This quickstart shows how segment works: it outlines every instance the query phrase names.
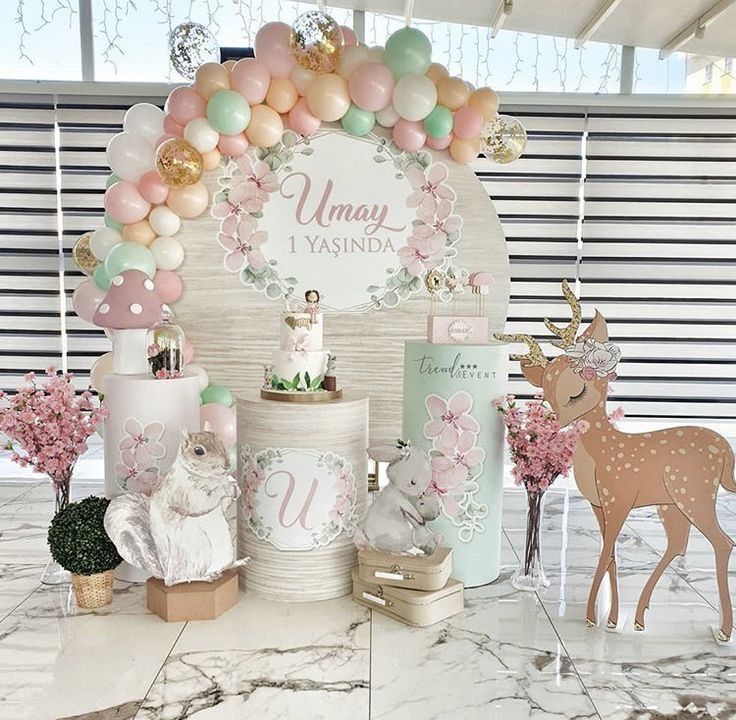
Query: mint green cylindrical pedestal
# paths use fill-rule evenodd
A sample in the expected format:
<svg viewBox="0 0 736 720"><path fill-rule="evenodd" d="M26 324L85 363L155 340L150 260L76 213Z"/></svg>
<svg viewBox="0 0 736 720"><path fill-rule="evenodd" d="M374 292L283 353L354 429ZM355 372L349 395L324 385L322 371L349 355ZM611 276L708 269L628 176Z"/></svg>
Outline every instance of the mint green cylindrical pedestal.
<svg viewBox="0 0 736 720"><path fill-rule="evenodd" d="M503 466L503 426L500 415L492 406L492 401L506 392L508 372L507 344L471 345L431 344L420 340L405 343L403 411L403 437L432 455L434 484L440 491L442 515L430 525L445 536L445 544L453 548L453 576L470 588L489 583L498 578L500 566Z"/></svg>

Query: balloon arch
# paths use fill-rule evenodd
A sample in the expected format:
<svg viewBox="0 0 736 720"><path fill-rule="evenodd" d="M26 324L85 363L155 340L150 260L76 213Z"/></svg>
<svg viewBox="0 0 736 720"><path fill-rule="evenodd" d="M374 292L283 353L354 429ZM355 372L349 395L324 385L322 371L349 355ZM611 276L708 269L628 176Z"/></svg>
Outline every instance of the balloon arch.
<svg viewBox="0 0 736 720"><path fill-rule="evenodd" d="M431 42L421 31L408 26L390 35L384 48L359 44L354 32L318 9L299 16L292 27L280 22L267 23L255 36L255 58L199 64L218 47L207 28L190 22L176 28L169 39L173 65L194 83L172 89L163 110L149 103L135 104L124 114L123 132L112 137L106 150L111 172L104 197L105 225L78 239L73 256L87 276L74 293L73 308L82 319L91 322L114 276L130 268L146 272L163 304L176 303L184 289L176 270L184 260L184 247L176 237L182 221L203 215L211 201L202 178L203 172L244 157L250 147L267 149L279 144L287 131L308 137L327 123L339 123L350 136L365 136L377 125L390 130L393 144L403 153L419 153L424 147L447 152L458 163L467 164L481 153L502 164L517 159L525 147L526 135L523 126L514 118L498 114L499 98L491 87L475 88L431 59ZM264 158L241 168L245 180L237 198L225 198L233 221L233 239L245 256L258 253L256 236L249 224L256 218L262 180L269 170L268 153L259 153ZM235 418L230 392L210 383L205 369L192 361L196 352L189 342L184 352L187 369L199 375L203 415L222 436L233 438ZM91 383L97 390L112 361L109 353L96 361L91 372ZM432 244L431 232L422 241Z"/></svg>

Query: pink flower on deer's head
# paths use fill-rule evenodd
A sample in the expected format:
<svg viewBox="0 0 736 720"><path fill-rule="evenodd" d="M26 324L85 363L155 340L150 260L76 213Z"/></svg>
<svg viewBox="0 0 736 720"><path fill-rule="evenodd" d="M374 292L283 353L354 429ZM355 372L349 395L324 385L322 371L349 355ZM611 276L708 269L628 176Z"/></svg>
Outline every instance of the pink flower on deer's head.
<svg viewBox="0 0 736 720"><path fill-rule="evenodd" d="M408 273L414 276L418 276L436 267L443 261L445 242L443 236L435 233L426 224L415 227L406 245L399 248L397 252L400 264L405 267Z"/></svg>
<svg viewBox="0 0 736 720"><path fill-rule="evenodd" d="M472 408L472 398L466 391L458 391L447 401L434 393L426 397L425 404L431 420L424 425L424 435L429 439L436 439L444 447L448 448L457 446L460 436L466 432L477 434L480 428L478 421L469 413Z"/></svg>
<svg viewBox="0 0 736 720"><path fill-rule="evenodd" d="M263 231L255 231L253 225L249 222L239 222L235 235L227 235L222 232L218 234L218 242L227 252L224 261L225 266L228 271L236 273L242 271L246 264L256 269L262 269L267 263L260 248L267 240L267 233Z"/></svg>
<svg viewBox="0 0 736 720"><path fill-rule="evenodd" d="M407 207L416 208L426 214L435 212L438 203L442 200L454 201L456 197L455 192L448 186L444 184L448 176L447 167L441 163L436 163L429 167L426 173L416 167L411 167L406 170L405 174L414 191L407 200Z"/></svg>
<svg viewBox="0 0 736 720"><path fill-rule="evenodd" d="M579 372L582 378L589 381L599 378L615 379L617 366L621 356L621 350L617 345L611 342L599 342L592 337L576 340L574 345L566 350L566 354L574 371Z"/></svg>

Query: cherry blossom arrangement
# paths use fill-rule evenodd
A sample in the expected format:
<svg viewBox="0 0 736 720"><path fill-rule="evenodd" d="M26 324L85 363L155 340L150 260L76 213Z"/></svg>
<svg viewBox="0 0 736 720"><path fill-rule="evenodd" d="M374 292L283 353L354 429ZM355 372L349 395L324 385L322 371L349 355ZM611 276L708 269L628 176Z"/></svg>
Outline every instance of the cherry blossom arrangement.
<svg viewBox="0 0 736 720"><path fill-rule="evenodd" d="M473 402L471 395L464 391L458 391L446 400L435 393L426 396L425 405L430 419L425 423L423 431L425 438L432 441L432 448L430 452L432 476L430 492L438 497L443 513L459 528L458 535L462 540L470 541L474 532L481 532L485 529L482 520L488 513L488 507L473 498L479 488L477 479L482 472L486 452L476 444L481 425L471 413Z"/></svg>
<svg viewBox="0 0 736 720"><path fill-rule="evenodd" d="M108 415L107 409L96 404L90 392L75 393L71 373L62 373L50 366L46 371L47 378L44 383L38 380L32 371L25 376L25 383L15 395L7 395L0 390L0 431L8 437L7 449L12 452L11 459L22 467L31 467L35 472L47 474L51 480L56 493L56 512L68 506L71 480L76 461L87 449L87 438L94 433L100 424Z"/></svg>

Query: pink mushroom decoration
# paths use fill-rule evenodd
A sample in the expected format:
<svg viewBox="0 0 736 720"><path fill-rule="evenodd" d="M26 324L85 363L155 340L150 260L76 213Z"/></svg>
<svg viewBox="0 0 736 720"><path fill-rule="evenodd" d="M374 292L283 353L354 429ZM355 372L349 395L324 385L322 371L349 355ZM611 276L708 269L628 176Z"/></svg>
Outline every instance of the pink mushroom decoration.
<svg viewBox="0 0 736 720"><path fill-rule="evenodd" d="M490 291L490 287L494 282L491 274L482 270L481 272L477 272L471 273L468 279L468 286L470 287L473 294L487 295Z"/></svg>
<svg viewBox="0 0 736 720"><path fill-rule="evenodd" d="M112 330L113 354L113 369L116 374L147 374L146 338L148 329L160 319L162 310L161 302L154 288L154 283L143 271L130 269L113 276L107 293L100 304L93 318L94 325Z"/></svg>

